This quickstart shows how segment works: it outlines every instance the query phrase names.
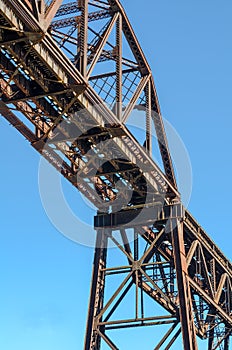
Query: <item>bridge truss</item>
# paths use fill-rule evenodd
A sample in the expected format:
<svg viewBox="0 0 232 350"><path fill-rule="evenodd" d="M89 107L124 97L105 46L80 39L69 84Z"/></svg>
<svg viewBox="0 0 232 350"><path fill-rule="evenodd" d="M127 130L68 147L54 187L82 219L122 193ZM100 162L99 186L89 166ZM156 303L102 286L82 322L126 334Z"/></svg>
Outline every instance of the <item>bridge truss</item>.
<svg viewBox="0 0 232 350"><path fill-rule="evenodd" d="M181 203L154 83L151 71L131 25L119 0L82 0L74 1L48 0L0 0L0 85L1 89L0 112L30 143L47 160L70 182L94 204L97 210L95 225L97 236L84 350L100 350L103 345L115 350L119 348L111 335L111 331L137 327L167 325L167 331L153 348L158 349L174 348L176 340L181 333L184 350L196 350L200 339L207 340L207 350L223 349L228 350L232 326L232 265L203 229ZM133 109L141 114L141 125L144 130L144 142L140 144L126 126ZM134 290L135 306L131 318L120 319L117 311L130 291ZM126 260L123 266L109 266L107 259L109 242L113 242ZM157 145L163 163L163 172L152 159L152 123L156 129ZM149 315L145 306L145 298L162 307L162 315ZM108 281L115 276L121 279L117 289L106 292Z"/></svg>

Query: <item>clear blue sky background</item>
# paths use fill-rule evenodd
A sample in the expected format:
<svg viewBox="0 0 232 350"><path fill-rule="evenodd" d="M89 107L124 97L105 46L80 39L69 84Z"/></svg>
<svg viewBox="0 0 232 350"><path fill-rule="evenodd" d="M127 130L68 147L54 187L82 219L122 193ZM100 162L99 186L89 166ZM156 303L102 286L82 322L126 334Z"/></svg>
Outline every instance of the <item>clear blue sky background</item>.
<svg viewBox="0 0 232 350"><path fill-rule="evenodd" d="M229 258L231 258L231 199L232 194L231 179L232 166L231 157L232 107L231 101L232 85L232 23L231 19L232 3L228 0L197 0L193 1L175 0L123 0L125 8L153 71L163 115L176 129L182 138L190 156L193 173L193 189L189 209ZM0 291L0 348L6 350L82 350L87 308L93 251L70 241L57 232L45 214L40 199L38 189L38 168L39 156L19 134L1 118L0 123L1 169L0 178L1 198ZM77 208L81 207L81 199L72 194L72 202L75 198ZM142 343L137 340L133 350L142 348ZM73 189L67 187L67 192L74 193Z"/></svg>

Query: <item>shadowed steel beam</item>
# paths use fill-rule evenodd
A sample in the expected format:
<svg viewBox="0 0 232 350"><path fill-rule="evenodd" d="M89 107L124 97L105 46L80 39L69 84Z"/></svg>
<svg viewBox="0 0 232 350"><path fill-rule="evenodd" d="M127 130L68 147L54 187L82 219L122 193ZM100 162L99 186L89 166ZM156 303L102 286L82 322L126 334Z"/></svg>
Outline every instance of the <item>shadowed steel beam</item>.
<svg viewBox="0 0 232 350"><path fill-rule="evenodd" d="M229 350L230 340L230 336L231 332L228 332L228 333L224 341L224 350Z"/></svg>
<svg viewBox="0 0 232 350"><path fill-rule="evenodd" d="M20 98L14 98L10 99L10 98L5 101L7 104L12 103L18 102L21 101L25 101L34 99L38 99L47 96L55 96L63 94L69 92L73 91L70 88L65 90L60 91L56 91L38 94L32 95L24 96ZM78 88L77 90L76 88L77 94L81 94L85 89L85 87L80 85L81 86L77 86Z"/></svg>
<svg viewBox="0 0 232 350"><path fill-rule="evenodd" d="M41 1L35 0L30 0L31 5L32 7L33 13L36 19L43 22L44 20L45 4L44 0L39 0Z"/></svg>

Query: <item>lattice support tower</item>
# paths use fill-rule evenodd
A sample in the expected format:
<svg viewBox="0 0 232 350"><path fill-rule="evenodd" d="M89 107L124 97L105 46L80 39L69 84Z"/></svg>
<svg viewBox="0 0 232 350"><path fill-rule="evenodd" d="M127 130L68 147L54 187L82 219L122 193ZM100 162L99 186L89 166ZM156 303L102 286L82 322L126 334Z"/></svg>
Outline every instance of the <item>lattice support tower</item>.
<svg viewBox="0 0 232 350"><path fill-rule="evenodd" d="M44 157L76 188L96 207L97 213L95 217L96 245L84 350L99 350L104 346L115 350L119 348L112 336L112 330L120 332L126 328L167 326L167 330L154 345L154 350L175 348L177 338L182 336L183 350L196 350L203 339L209 350L221 349L228 350L232 326L232 265L181 202L152 73L127 16L119 0L85 0L73 1L51 0L0 0L0 81L1 93L0 114L21 133L40 154ZM129 130L128 125L134 111L139 113L144 134L140 143ZM133 289L135 300L131 318L118 318L117 311ZM125 260L124 266L110 266L107 257L112 243ZM161 308L162 314L148 315L144 302L148 300ZM107 281L113 276L118 276L121 280L117 288L107 293ZM152 158L155 152L159 152L162 160L162 170ZM157 143L153 142L153 125L156 135ZM130 347L125 343L122 350Z"/></svg>

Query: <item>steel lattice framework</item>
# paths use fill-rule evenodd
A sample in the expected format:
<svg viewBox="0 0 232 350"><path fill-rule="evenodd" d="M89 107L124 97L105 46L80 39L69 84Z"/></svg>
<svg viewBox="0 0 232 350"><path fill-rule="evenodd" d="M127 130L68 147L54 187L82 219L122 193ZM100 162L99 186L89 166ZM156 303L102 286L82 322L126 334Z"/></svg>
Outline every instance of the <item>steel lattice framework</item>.
<svg viewBox="0 0 232 350"><path fill-rule="evenodd" d="M196 350L198 339L208 339L208 350L222 349L228 350L232 326L232 265L182 204L178 190L152 74L132 27L119 0L80 0L75 1L49 0L0 0L0 83L1 89L0 112L30 143L44 157L75 187L85 195L98 209L95 221L97 236L86 335L84 350L99 350L104 342L111 349L119 349L111 336L111 330L136 327L167 325L168 329L154 349L171 349L178 336L182 334L184 350ZM128 119L134 109L141 113L144 130L144 144L140 144L127 128ZM132 288L135 293L135 309L131 318L120 319L113 316ZM108 244L111 240L125 258L124 266L109 266L107 260ZM155 128L159 150L163 163L163 172L152 159L152 142L151 127L153 122ZM161 306L164 314L148 316L144 304L145 297ZM113 290L109 299L104 298L107 280L116 275L122 277L118 287ZM125 205L118 208L118 197ZM129 237L133 229L133 241ZM128 198L127 190L133 193Z"/></svg>

